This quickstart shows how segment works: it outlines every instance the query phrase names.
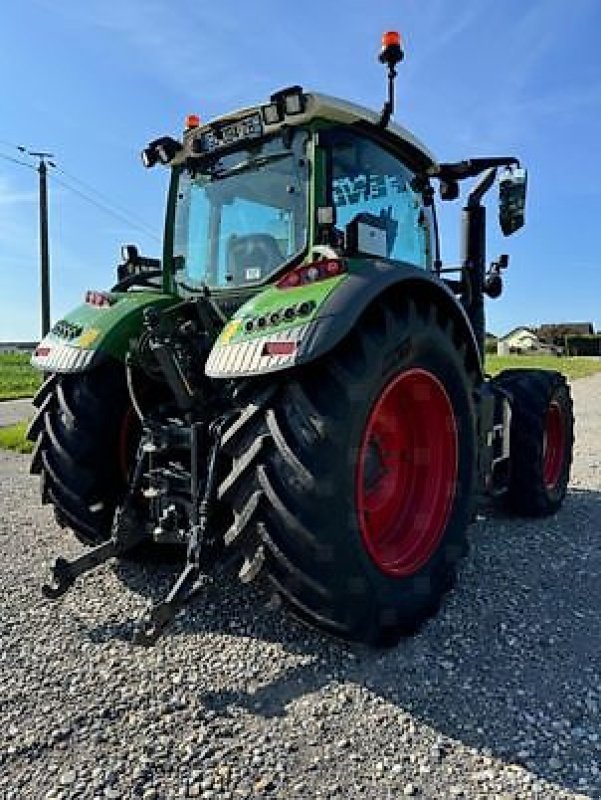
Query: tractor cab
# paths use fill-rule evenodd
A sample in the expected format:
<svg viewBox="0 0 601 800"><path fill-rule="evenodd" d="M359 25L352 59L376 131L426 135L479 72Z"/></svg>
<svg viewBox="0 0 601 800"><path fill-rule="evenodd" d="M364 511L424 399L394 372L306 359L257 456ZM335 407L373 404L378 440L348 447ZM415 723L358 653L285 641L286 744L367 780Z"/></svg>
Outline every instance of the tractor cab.
<svg viewBox="0 0 601 800"><path fill-rule="evenodd" d="M475 158L455 163L438 163L432 153L407 130L392 122L394 67L400 57L393 43L383 44L381 60L389 65L389 96L381 113L293 86L273 94L267 104L249 107L201 125L198 115L189 115L181 142L166 136L152 142L141 154L147 168L159 163L171 167L172 174L166 214L163 291L186 297L207 293L228 315L274 284L289 288L373 269L374 261L389 269L419 269L458 296L474 330L481 355L484 341L483 294L496 298L502 291L501 271L508 265L504 255L487 269L485 262L485 210L481 199L494 184L500 166L505 170L499 184L499 221L506 236L523 226L526 183L525 172L514 157ZM458 198L460 180L481 175L463 210L461 264L445 268L441 262L433 181L437 181L441 200Z"/></svg>
<svg viewBox="0 0 601 800"><path fill-rule="evenodd" d="M182 142L164 138L155 141L142 154L147 166L165 162L173 168L166 221L165 277L168 288L185 295L207 289L216 295L233 292L247 296L285 275L292 268L315 261L325 245L335 258L370 256L431 270L434 250L432 219L427 207L427 170L436 166L433 156L409 132L394 124L383 130L374 111L332 98L292 87L272 95L269 104L248 108L201 126L196 115L189 118Z"/></svg>

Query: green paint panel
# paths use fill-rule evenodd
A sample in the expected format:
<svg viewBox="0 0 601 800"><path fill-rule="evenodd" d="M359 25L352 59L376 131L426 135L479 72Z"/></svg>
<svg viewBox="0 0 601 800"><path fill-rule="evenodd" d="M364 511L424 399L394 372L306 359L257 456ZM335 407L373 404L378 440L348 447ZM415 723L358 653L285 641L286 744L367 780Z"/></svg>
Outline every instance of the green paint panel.
<svg viewBox="0 0 601 800"><path fill-rule="evenodd" d="M250 340L259 336L264 336L270 332L278 332L307 323L319 315L320 307L329 295L347 278L345 274L313 283L286 289L280 289L272 285L240 307L232 319L225 327L215 346L231 344L245 340ZM247 332L243 326L246 321L260 317L268 317L276 312L283 313L286 308L295 307L304 302L314 303L314 307L310 313L295 317L289 321L284 319L278 324L270 324L262 328Z"/></svg>
<svg viewBox="0 0 601 800"><path fill-rule="evenodd" d="M175 296L143 291L124 293L110 293L109 297L114 301L111 306L98 307L85 303L69 312L61 321L82 329L80 334L74 338L67 338L52 332L45 338L50 342L60 342L71 346L94 350L99 350L121 360L129 348L130 339L137 336L140 332L143 310L151 306L164 307L174 304L180 299ZM54 326L53 331L59 326Z"/></svg>

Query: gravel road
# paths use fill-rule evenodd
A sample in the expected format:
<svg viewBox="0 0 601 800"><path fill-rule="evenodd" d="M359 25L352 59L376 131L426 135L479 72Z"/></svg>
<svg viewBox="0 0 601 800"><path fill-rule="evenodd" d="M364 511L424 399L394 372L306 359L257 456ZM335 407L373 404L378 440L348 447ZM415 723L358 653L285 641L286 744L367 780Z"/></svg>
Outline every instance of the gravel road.
<svg viewBox="0 0 601 800"><path fill-rule="evenodd" d="M341 645L282 617L261 593L231 583L208 592L152 651L129 645L131 626L149 599L163 594L175 574L173 568L127 564L100 568L57 605L41 600L39 589L47 562L57 553L73 554L79 549L39 505L37 480L27 475L28 458L0 453L0 798L14 798L238 798L504 798L601 798L601 543L601 379L600 375L574 384L579 434L572 488L563 510L553 519L532 522L491 515L472 526L471 549L458 585L439 614L419 635L384 653Z"/></svg>
<svg viewBox="0 0 601 800"><path fill-rule="evenodd" d="M21 399L0 401L0 427L11 425L20 421L32 417L35 410L29 397Z"/></svg>

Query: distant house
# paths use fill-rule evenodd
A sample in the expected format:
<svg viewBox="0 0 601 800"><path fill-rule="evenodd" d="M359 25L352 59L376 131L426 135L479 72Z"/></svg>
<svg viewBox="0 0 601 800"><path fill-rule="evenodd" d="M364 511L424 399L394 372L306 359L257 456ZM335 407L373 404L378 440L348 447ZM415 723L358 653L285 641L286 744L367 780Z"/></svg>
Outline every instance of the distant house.
<svg viewBox="0 0 601 800"><path fill-rule="evenodd" d="M541 352L548 352L549 348L542 343L533 329L522 326L513 329L497 340L497 355L519 354Z"/></svg>
<svg viewBox="0 0 601 800"><path fill-rule="evenodd" d="M592 323L558 323L554 324L543 324L537 328L522 326L515 328L497 340L497 351L498 355L519 354L533 354L544 353L558 355L565 353L571 355L601 355L601 337L594 335L594 327Z"/></svg>
<svg viewBox="0 0 601 800"><path fill-rule="evenodd" d="M566 336L590 336L595 333L593 324L588 321L583 323L571 323L543 324L535 331L539 339L546 344L553 345L564 348Z"/></svg>
<svg viewBox="0 0 601 800"><path fill-rule="evenodd" d="M38 342L0 342L0 352L5 353L32 353L37 346Z"/></svg>
<svg viewBox="0 0 601 800"><path fill-rule="evenodd" d="M544 325L539 328L538 333L540 338L547 342L553 342L556 346L561 347L564 353L571 356L601 356L601 332L595 334L593 323L562 323L553 325Z"/></svg>

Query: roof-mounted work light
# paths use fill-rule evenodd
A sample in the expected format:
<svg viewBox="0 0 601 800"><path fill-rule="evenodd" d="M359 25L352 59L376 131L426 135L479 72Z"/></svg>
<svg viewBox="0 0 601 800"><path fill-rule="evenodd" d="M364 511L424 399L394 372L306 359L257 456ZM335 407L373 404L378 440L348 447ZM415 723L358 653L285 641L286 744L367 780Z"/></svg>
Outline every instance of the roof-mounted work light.
<svg viewBox="0 0 601 800"><path fill-rule="evenodd" d="M303 93L302 87L295 85L279 91L271 95L270 100L270 104L262 108L263 119L265 123L269 125L278 123L286 116L291 116L303 113L305 110L306 99Z"/></svg>
<svg viewBox="0 0 601 800"><path fill-rule="evenodd" d="M286 115L294 115L303 113L305 109L305 98L301 86L294 86L284 90L283 95L284 107Z"/></svg>
<svg viewBox="0 0 601 800"><path fill-rule="evenodd" d="M273 125L278 123L281 121L282 117L279 103L274 102L262 107L262 112L263 120L266 125Z"/></svg>
<svg viewBox="0 0 601 800"><path fill-rule="evenodd" d="M146 168L150 168L159 163L167 166L173 159L183 148L182 144L176 140L170 137L161 137L148 145L141 153L141 158L143 163Z"/></svg>
<svg viewBox="0 0 601 800"><path fill-rule="evenodd" d="M143 164L145 168L150 168L155 166L158 161L158 157L153 147L149 145L148 147L144 149L141 153L141 159Z"/></svg>

